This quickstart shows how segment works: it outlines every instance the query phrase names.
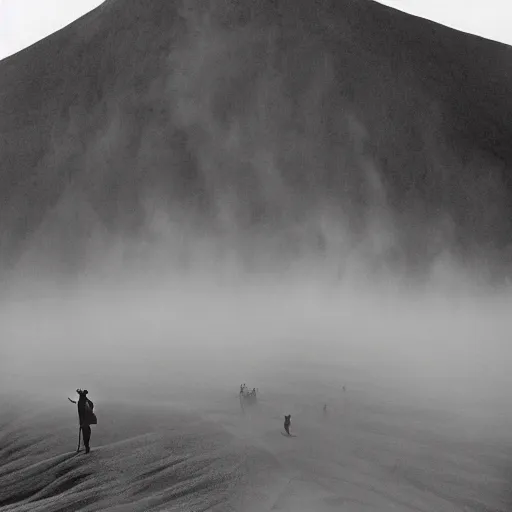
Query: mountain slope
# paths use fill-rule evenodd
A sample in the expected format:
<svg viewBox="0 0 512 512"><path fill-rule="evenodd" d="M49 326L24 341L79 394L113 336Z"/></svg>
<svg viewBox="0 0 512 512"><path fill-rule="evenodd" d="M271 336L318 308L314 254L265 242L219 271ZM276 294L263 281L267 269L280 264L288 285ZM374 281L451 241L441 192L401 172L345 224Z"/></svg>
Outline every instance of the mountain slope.
<svg viewBox="0 0 512 512"><path fill-rule="evenodd" d="M198 1L175 2L134 0L111 0L59 32L0 63L0 207L2 260L11 264L33 249L33 234L49 238L52 249L44 249L56 267L76 271L82 263L89 230L132 238L147 235L157 209L194 231L216 228L238 248L247 232L263 236L267 248L276 235L280 241L275 250L281 257L292 258L306 247L315 253L338 250L332 234L318 219L328 218L335 231L348 233L353 247L366 243L373 231L389 233L389 238L367 248L368 261L417 272L428 267L446 248L459 257L490 260L492 266L508 264L512 184L510 180L512 127L506 122L512 110L510 48L418 19L369 1L307 2L278 1L230 2L207 7ZM95 222L85 227L74 220L80 213L67 209L72 239L59 240L59 229L40 232L43 221L78 192Z"/></svg>

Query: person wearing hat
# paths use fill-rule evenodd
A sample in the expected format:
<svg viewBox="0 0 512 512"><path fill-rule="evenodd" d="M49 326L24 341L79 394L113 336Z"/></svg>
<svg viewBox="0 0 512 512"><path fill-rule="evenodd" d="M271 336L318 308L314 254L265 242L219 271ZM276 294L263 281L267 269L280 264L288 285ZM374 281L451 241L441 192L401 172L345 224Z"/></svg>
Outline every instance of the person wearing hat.
<svg viewBox="0 0 512 512"><path fill-rule="evenodd" d="M94 405L92 401L87 398L88 390L76 389L79 396L78 402L75 401L68 398L72 403L77 403L80 429L82 433L86 454L90 452L90 445L91 429L90 425L97 423L96 417L93 411Z"/></svg>

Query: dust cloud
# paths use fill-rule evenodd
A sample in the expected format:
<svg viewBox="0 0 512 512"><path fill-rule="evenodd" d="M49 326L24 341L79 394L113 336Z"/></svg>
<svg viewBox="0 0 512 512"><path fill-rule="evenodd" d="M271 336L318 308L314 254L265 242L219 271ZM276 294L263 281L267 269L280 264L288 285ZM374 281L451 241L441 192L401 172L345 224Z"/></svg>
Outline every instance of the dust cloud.
<svg viewBox="0 0 512 512"><path fill-rule="evenodd" d="M288 283L264 281L222 286L205 278L194 281L174 279L171 284L126 283L106 286L100 283L67 290L55 289L44 296L27 297L2 302L2 382L4 387L19 396L39 396L48 399L71 393L74 387L87 387L95 391L97 399L171 400L184 401L196 395L215 393L219 396L235 393L240 382L253 382L262 390L289 385L288 370L296 371L292 381L308 381L312 374L317 383L333 371L338 385L346 384L387 402L461 412L491 423L493 417L502 418L510 405L508 361L510 352L507 336L510 329L508 302L500 298L427 296L345 288L333 289L317 283L297 280Z"/></svg>

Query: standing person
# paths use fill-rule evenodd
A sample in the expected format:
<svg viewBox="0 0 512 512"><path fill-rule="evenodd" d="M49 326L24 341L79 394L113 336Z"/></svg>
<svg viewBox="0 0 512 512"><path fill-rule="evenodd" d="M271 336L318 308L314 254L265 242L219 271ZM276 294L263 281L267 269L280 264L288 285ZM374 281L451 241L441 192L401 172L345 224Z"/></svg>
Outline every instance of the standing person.
<svg viewBox="0 0 512 512"><path fill-rule="evenodd" d="M93 411L94 405L92 401L86 397L89 391L78 389L76 390L79 395L78 403L79 427L82 434L86 454L90 452L91 424L96 424L97 420ZM71 402L76 404L77 402L68 398Z"/></svg>
<svg viewBox="0 0 512 512"><path fill-rule="evenodd" d="M289 429L291 425L291 415L285 415L284 428L287 434L290 435Z"/></svg>

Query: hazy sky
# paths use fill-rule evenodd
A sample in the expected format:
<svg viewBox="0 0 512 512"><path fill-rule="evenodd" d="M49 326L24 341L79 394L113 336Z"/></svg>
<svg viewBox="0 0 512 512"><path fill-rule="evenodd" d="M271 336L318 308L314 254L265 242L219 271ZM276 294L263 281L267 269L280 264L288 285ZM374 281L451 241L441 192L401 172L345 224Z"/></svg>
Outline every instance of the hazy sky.
<svg viewBox="0 0 512 512"><path fill-rule="evenodd" d="M70 23L77 18L101 4L103 0L0 0L0 59L16 52ZM455 28L507 43L512 45L512 0L380 0L383 3L408 12L443 23Z"/></svg>

